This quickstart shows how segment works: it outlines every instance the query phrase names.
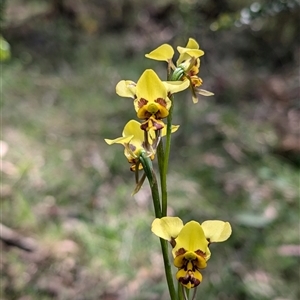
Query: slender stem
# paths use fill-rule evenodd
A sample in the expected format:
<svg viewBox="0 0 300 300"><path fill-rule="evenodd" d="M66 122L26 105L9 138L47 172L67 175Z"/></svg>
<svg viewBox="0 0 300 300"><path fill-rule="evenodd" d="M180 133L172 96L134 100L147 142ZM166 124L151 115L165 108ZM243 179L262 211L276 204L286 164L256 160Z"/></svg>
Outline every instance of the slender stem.
<svg viewBox="0 0 300 300"><path fill-rule="evenodd" d="M159 169L160 177L161 190L162 202L162 215L163 217L166 216L167 208L167 191L166 178L166 174L164 173L165 157L164 149L163 145L163 141L161 140L157 148L157 157Z"/></svg>
<svg viewBox="0 0 300 300"><path fill-rule="evenodd" d="M178 282L177 291L178 295L178 299L181 300L185 300L184 297L183 291L183 287L179 281Z"/></svg>
<svg viewBox="0 0 300 300"><path fill-rule="evenodd" d="M145 153L141 153L140 156L140 162L142 163L144 171L148 179L152 195L153 202L155 214L156 219L157 218L161 218L162 216L159 193L158 186L155 174L153 169L151 160Z"/></svg>
<svg viewBox="0 0 300 300"><path fill-rule="evenodd" d="M161 247L163 255L164 264L165 268L165 273L169 290L171 300L176 300L178 299L177 296L173 280L173 276L170 262L168 252L168 246L167 241L160 238Z"/></svg>
<svg viewBox="0 0 300 300"><path fill-rule="evenodd" d="M182 286L182 290L184 297L185 300L189 300L189 297L186 289Z"/></svg>
<svg viewBox="0 0 300 300"><path fill-rule="evenodd" d="M160 201L158 186L155 174L152 168L152 177L153 179L151 184L150 185L153 201L155 212L156 219L157 218L161 218L162 216Z"/></svg>
<svg viewBox="0 0 300 300"><path fill-rule="evenodd" d="M155 174L153 170L152 163L149 157L147 157L145 153L141 153L140 157L140 161L142 164L146 175L148 179L152 195L155 213L156 218L161 218L162 216L158 186ZM161 246L163 257L165 272L171 300L177 300L176 290L174 285L172 272L168 252L168 245L166 240L160 239Z"/></svg>
<svg viewBox="0 0 300 300"><path fill-rule="evenodd" d="M187 299L189 299L190 290L184 287L183 286L184 292L185 294Z"/></svg>
<svg viewBox="0 0 300 300"><path fill-rule="evenodd" d="M157 150L158 150L158 160L160 172L161 189L162 205L162 216L166 216L167 214L167 174L169 158L170 153L171 137L172 122L173 106L173 95L169 97L172 103L172 104L169 110L169 114L167 120L166 144L165 151L164 150L163 145L161 142L160 144ZM167 77L168 80L172 80L172 72L171 74L172 66L173 64L171 60L168 62Z"/></svg>
<svg viewBox="0 0 300 300"><path fill-rule="evenodd" d="M195 287L194 290L192 298L192 300L195 300L196 295L197 291L197 287Z"/></svg>
<svg viewBox="0 0 300 300"><path fill-rule="evenodd" d="M136 185L139 181L139 168L138 167L139 163L136 163L135 166L135 179Z"/></svg>
<svg viewBox="0 0 300 300"><path fill-rule="evenodd" d="M172 103L167 120L167 125L166 142L164 154L163 169L161 175L161 187L162 207L162 215L165 216L167 215L167 175L169 159L171 146L171 136L172 122L172 118L174 106L173 96L170 97Z"/></svg>
<svg viewBox="0 0 300 300"><path fill-rule="evenodd" d="M156 150L157 156L158 165L159 169L160 179L162 178L164 161L165 156L164 153L163 140L160 140L159 144L158 145Z"/></svg>

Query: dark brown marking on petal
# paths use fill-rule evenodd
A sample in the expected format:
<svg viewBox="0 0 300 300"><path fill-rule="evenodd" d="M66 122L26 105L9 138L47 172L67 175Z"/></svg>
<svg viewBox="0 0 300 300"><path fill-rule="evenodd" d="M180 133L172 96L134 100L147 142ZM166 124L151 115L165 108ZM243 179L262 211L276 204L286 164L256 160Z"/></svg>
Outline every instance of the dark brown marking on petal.
<svg viewBox="0 0 300 300"><path fill-rule="evenodd" d="M186 253L186 250L184 248L180 248L179 250L178 248L178 252L177 250L175 254L177 256L182 255Z"/></svg>
<svg viewBox="0 0 300 300"><path fill-rule="evenodd" d="M194 263L195 259L193 260L189 260L185 258L183 258L183 266L182 268L186 271L191 271L195 272L197 269L196 265ZM190 267L192 264L192 269L190 269Z"/></svg>
<svg viewBox="0 0 300 300"><path fill-rule="evenodd" d="M155 100L153 101L163 106L164 107L168 106L167 105L166 100L162 98L158 98Z"/></svg>
<svg viewBox="0 0 300 300"><path fill-rule="evenodd" d="M145 131L148 129L149 124L148 123L150 122L147 121L145 122L142 124L141 124L140 128Z"/></svg>
<svg viewBox="0 0 300 300"><path fill-rule="evenodd" d="M153 115L149 112L148 111L144 112L144 119L148 119Z"/></svg>
<svg viewBox="0 0 300 300"><path fill-rule="evenodd" d="M146 99L142 98L141 97L138 101L138 108L140 108L147 104L148 102Z"/></svg>
<svg viewBox="0 0 300 300"><path fill-rule="evenodd" d="M134 152L136 149L136 147L132 144L130 144L128 145L131 151Z"/></svg>
<svg viewBox="0 0 300 300"><path fill-rule="evenodd" d="M194 276L193 272L189 270L184 277L181 277L178 279L180 283L184 284L182 285L187 285L189 282L194 287L198 286L201 282L196 278Z"/></svg>
<svg viewBox="0 0 300 300"><path fill-rule="evenodd" d="M176 242L174 238L172 236L171 238L170 243L173 249L176 245Z"/></svg>
<svg viewBox="0 0 300 300"><path fill-rule="evenodd" d="M194 251L196 254L204 258L205 258L205 253L199 249L199 250Z"/></svg>

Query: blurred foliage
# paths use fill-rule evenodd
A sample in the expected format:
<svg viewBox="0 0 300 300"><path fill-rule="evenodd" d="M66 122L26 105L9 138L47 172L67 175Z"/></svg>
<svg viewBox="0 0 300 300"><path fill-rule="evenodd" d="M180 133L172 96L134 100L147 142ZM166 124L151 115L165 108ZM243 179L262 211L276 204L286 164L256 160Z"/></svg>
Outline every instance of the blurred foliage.
<svg viewBox="0 0 300 300"><path fill-rule="evenodd" d="M0 35L0 61L5 61L9 59L10 57L10 46L8 42L3 38L1 34ZM0 4L0 24L1 28L2 28L4 20L5 11L6 1L2 0Z"/></svg>
<svg viewBox="0 0 300 300"><path fill-rule="evenodd" d="M11 55L10 52L10 46L8 42L2 37L0 35L0 61L4 61L9 60Z"/></svg>
<svg viewBox="0 0 300 300"><path fill-rule="evenodd" d="M222 219L232 222L234 236L222 246L215 245L209 267L204 272L204 279L198 292L199 299L295 300L300 298L299 279L299 164L299 38L299 3L291 0L259 1L221 1L170 0L58 1L12 0L6 2L5 14L1 13L3 38L11 45L11 59L2 63L2 116L1 155L2 161L1 222L18 233L20 239L31 238L34 248L30 253L8 243L2 242L1 279L1 299L65 299L129 299L133 300L168 299L158 241L149 231L153 216L147 184L135 197L130 197L134 186L134 175L130 172L121 147L108 147L102 139L118 137L127 119L135 117L131 101L115 96L115 84L122 79L136 80L144 68L153 68L164 76L159 64L145 59L143 55L162 43L185 45L190 35L198 40L206 53L202 60L201 71L205 89L214 91L215 98L201 98L197 105L193 105L188 95L176 96L174 124L181 124L180 130L174 136L169 182L170 200L169 212L188 220Z"/></svg>

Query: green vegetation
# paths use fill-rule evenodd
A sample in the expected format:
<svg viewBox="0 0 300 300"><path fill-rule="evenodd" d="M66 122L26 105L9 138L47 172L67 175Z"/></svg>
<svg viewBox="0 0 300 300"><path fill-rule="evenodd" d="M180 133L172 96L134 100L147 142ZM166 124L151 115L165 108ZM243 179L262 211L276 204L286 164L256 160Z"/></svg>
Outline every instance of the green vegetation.
<svg viewBox="0 0 300 300"><path fill-rule="evenodd" d="M220 7L212 1L152 1L122 1L116 10L115 3L95 6L95 1L75 1L72 18L64 12L58 13L45 1L14 1L6 1L3 36L11 47L11 59L1 64L1 120L2 126L1 143L1 223L17 232L21 240L25 238L34 251L29 252L3 241L1 251L1 300L98 299L167 300L168 296L158 239L149 231L153 218L153 209L147 184L133 198L134 177L124 156L122 147L108 147L103 138L117 138L127 120L134 117L131 100L118 97L115 93L115 84L122 79L137 79L145 68L157 68L143 55L164 42L185 45L188 37L195 37L205 51L200 73L204 81L203 88L215 92L215 97L201 98L195 106L189 94L176 97L174 124L181 124L180 129L174 136L168 178L170 214L180 215L185 220L227 219L233 226L233 236L221 246L215 244L209 267L203 271L204 281L198 289L197 299L296 300L300 298L299 277L300 242L299 237L299 98L298 56L299 6L293 1L271 1L275 6L249 1L223 1ZM111 13L110 21L104 16Z"/></svg>

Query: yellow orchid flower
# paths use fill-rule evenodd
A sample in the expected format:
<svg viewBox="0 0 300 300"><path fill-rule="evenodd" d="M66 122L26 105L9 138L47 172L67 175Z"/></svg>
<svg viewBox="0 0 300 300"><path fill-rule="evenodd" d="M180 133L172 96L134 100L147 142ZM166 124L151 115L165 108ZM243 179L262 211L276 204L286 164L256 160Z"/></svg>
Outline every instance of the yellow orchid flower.
<svg viewBox="0 0 300 300"><path fill-rule="evenodd" d="M136 89L136 83L130 80L121 80L116 86L116 92L119 96L123 97L127 97L135 99Z"/></svg>
<svg viewBox="0 0 300 300"><path fill-rule="evenodd" d="M176 65L178 66L184 61L186 61L192 58L192 57L197 58L204 55L204 51L200 49L198 44L194 39L190 38L186 46L187 47L184 47L178 46L177 49L180 55L177 61ZM174 51L172 47L168 44L163 44L149 53L144 56L148 58L159 61L163 61L170 62L172 59L174 55Z"/></svg>
<svg viewBox="0 0 300 300"><path fill-rule="evenodd" d="M115 144L121 144L125 147L124 154L131 165L131 170L135 171L135 167L139 162L139 156L142 151L146 151L147 155L153 160L155 155L155 151L161 137L166 136L166 128L163 129L158 136L152 128L149 132L145 133L145 131L141 129L141 123L134 120L130 120L125 126L122 133L122 136L112 140L110 139L105 139L105 142L110 145ZM173 133L177 131L180 125L172 125L171 132ZM142 165L139 163L139 169L142 169Z"/></svg>
<svg viewBox="0 0 300 300"><path fill-rule="evenodd" d="M183 75L180 79L184 81L188 80L192 93L192 99L194 103L198 102L197 94L205 96L210 96L214 95L213 93L199 88L203 82L201 78L198 75L200 68L200 57L204 55L204 51L199 48L199 44L193 39L189 38L187 45L184 47L178 46L177 49L179 53L179 57L176 63L176 67L173 63L172 60L174 53L173 49L169 44L164 44L155 49L149 53L145 55L147 58L160 61L167 61L169 65L175 70L174 74L176 73L176 69L182 69Z"/></svg>
<svg viewBox="0 0 300 300"><path fill-rule="evenodd" d="M148 131L152 128L155 130L159 130L163 128L165 124L160 120L168 116L171 105L171 101L168 95L179 92L187 88L190 85L181 81L169 83L161 81L156 73L150 69L147 68L136 83L128 80L122 80L117 84L116 89L117 94L124 97L130 97L134 99L134 106L137 113L137 117L145 121L142 125L141 129Z"/></svg>
<svg viewBox="0 0 300 300"><path fill-rule="evenodd" d="M189 65L186 68L184 75L182 76L182 80L189 80L192 94L192 97L193 103L197 103L198 99L197 94L204 96L211 96L215 94L211 92L203 89L198 88L203 84L203 81L198 75L200 67L200 60L199 58L197 59L191 59L186 62L184 62L180 65Z"/></svg>
<svg viewBox="0 0 300 300"><path fill-rule="evenodd" d="M199 44L194 39L190 38L189 39L187 45L184 47L178 46L177 49L180 54L180 55L176 63L178 67L181 63L190 59L193 57L196 59L204 55L204 51L199 48Z"/></svg>
<svg viewBox="0 0 300 300"><path fill-rule="evenodd" d="M182 67L185 72L185 76L183 76L182 80L188 79L190 82L190 86L192 93L192 97L193 103L197 103L198 99L197 94L205 96L210 96L214 95L214 93L198 88L202 85L203 81L198 75L200 68L200 57L204 55L204 51L199 48L199 44L193 39L189 38L187 45L183 47L178 46L177 49L180 54L176 64L177 64L177 67Z"/></svg>
<svg viewBox="0 0 300 300"><path fill-rule="evenodd" d="M135 170L135 167L139 160L139 156L142 151L146 151L144 147L144 131L140 129L141 124L134 120L130 120L125 126L122 133L122 137L117 138L112 140L110 139L105 139L105 142L110 145L115 144L121 144L125 147L124 154L131 165L131 170ZM147 150L149 157L154 158L154 150L149 146ZM143 169L140 163L139 165L139 169Z"/></svg>
<svg viewBox="0 0 300 300"><path fill-rule="evenodd" d="M177 217L164 217L160 219L158 217L153 221L151 231L159 237L169 241L173 248L172 252L174 259L174 264L178 269L176 276L177 280L184 286L189 289L198 286L202 280L200 269L206 268L209 259L211 255L208 245L213 242L221 242L227 240L230 236L232 231L229 223L217 220L210 220L206 221L201 224L195 221L190 221L184 225L181 219Z"/></svg>
<svg viewBox="0 0 300 300"><path fill-rule="evenodd" d="M174 51L172 47L168 44L163 44L148 54L145 55L147 58L160 61L164 61L169 62L172 60L174 53Z"/></svg>

